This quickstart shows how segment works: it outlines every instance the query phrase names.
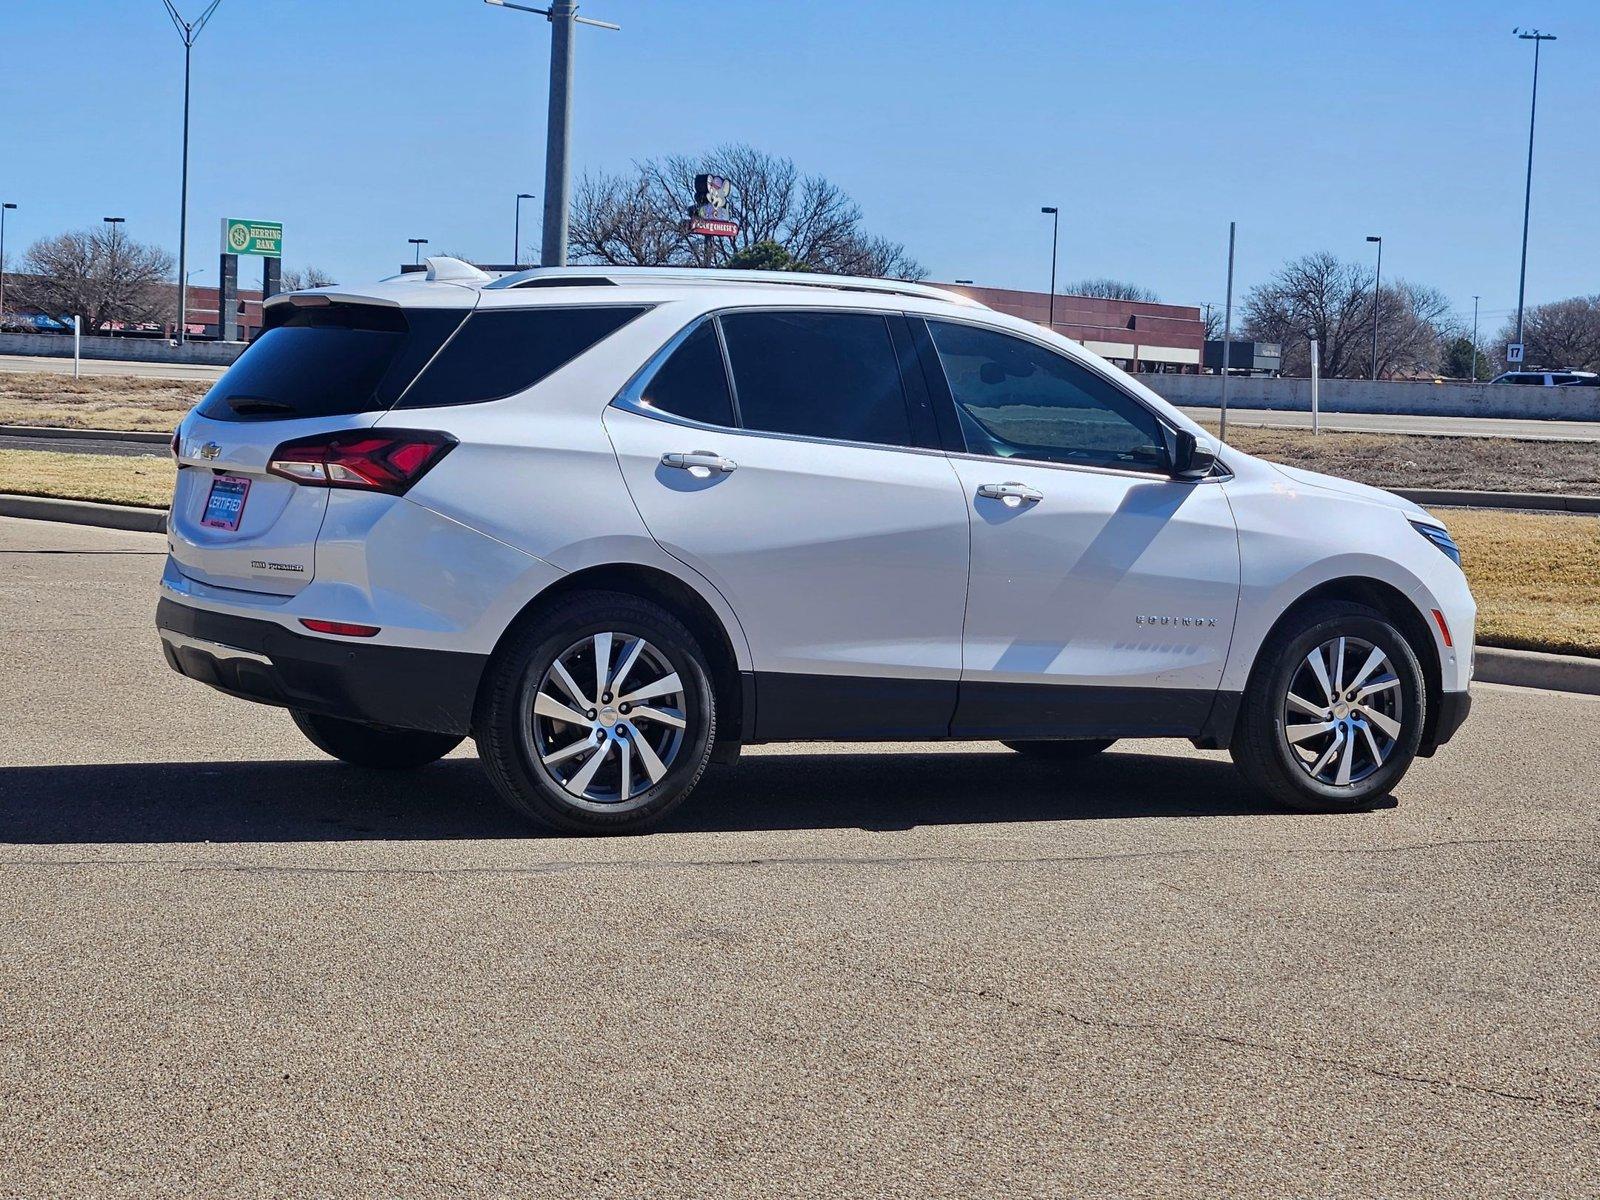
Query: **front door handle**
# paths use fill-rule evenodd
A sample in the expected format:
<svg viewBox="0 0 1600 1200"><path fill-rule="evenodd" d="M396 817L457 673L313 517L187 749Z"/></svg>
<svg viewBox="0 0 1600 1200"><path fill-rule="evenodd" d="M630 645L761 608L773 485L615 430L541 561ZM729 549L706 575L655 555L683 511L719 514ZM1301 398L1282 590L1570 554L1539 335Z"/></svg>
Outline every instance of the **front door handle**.
<svg viewBox="0 0 1600 1200"><path fill-rule="evenodd" d="M707 477L713 473L728 474L734 471L737 465L734 461L712 451L700 450L692 452L670 452L663 455L661 461L664 466L686 470L700 477Z"/></svg>
<svg viewBox="0 0 1600 1200"><path fill-rule="evenodd" d="M1008 482L999 484L983 484L978 487L977 495L982 498L1002 500L1008 507L1017 507L1024 503L1034 503L1043 499L1043 493L1029 486L1018 482Z"/></svg>

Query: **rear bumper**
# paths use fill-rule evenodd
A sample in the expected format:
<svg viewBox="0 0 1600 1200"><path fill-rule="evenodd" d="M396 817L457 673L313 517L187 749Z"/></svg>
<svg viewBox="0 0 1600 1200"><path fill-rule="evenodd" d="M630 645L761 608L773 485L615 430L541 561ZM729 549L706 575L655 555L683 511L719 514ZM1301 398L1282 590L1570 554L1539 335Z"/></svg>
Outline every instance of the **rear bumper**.
<svg viewBox="0 0 1600 1200"><path fill-rule="evenodd" d="M366 644L295 634L280 624L190 607L163 597L158 604L156 620L168 664L181 674L243 699L384 726L464 735L469 732L476 693L488 657L469 653Z"/></svg>

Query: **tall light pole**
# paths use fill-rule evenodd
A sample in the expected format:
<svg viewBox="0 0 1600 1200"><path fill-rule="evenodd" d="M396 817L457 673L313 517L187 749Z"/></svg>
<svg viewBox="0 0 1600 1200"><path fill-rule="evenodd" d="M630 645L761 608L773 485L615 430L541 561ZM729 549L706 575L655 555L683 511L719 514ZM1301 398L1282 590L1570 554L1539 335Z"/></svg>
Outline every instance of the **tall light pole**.
<svg viewBox="0 0 1600 1200"><path fill-rule="evenodd" d="M1050 293L1049 308L1049 325L1053 332L1054 326L1054 301L1056 292L1057 251L1058 243L1059 221L1058 207L1045 206L1040 209L1042 214L1051 215L1053 220Z"/></svg>
<svg viewBox="0 0 1600 1200"><path fill-rule="evenodd" d="M1479 304L1480 296L1475 294L1473 298L1474 302L1471 367L1468 381L1476 382L1476 371L1478 352L1478 332Z"/></svg>
<svg viewBox="0 0 1600 1200"><path fill-rule="evenodd" d="M516 215L514 227L514 252L511 262L514 266L520 266L521 260L520 225L520 218L521 204L523 200L534 198L533 194L519 192L516 196Z"/></svg>
<svg viewBox="0 0 1600 1200"><path fill-rule="evenodd" d="M552 0L550 8L544 9L513 3L509 0L484 0L489 5L545 16L552 25L543 226L542 231L541 266L563 266L567 263L570 190L570 144L573 59L573 25L577 23L618 31L619 25L576 15L578 4L573 0Z"/></svg>
<svg viewBox="0 0 1600 1200"><path fill-rule="evenodd" d="M1219 439L1226 442L1227 407L1229 374L1231 366L1231 314L1234 270L1236 222L1230 221L1225 306L1220 407L1220 420Z"/></svg>
<svg viewBox="0 0 1600 1200"><path fill-rule="evenodd" d="M125 218L118 216L106 216L101 219L109 228L108 234L109 240L108 248L109 272L113 288L115 288L117 279L116 268L116 254L120 243L121 233L119 228L121 224L125 223ZM107 336L114 337L114 331L107 320ZM117 298L117 292L112 292L112 299Z"/></svg>
<svg viewBox="0 0 1600 1200"><path fill-rule="evenodd" d="M5 213L18 207L16 203L3 201L0 205L0 331L3 331L4 319L4 296L6 263L5 252Z"/></svg>
<svg viewBox="0 0 1600 1200"><path fill-rule="evenodd" d="M409 238L408 243L413 245L415 249L414 265L420 265L420 251L422 246L429 244L429 240L425 238Z"/></svg>
<svg viewBox="0 0 1600 1200"><path fill-rule="evenodd" d="M163 0L166 9L184 44L184 92L180 202L179 275L179 289L178 344L186 342L187 292L186 261L187 187L189 148L190 83L191 54L194 43L222 0L213 0L196 20L190 23L183 20L172 0Z"/></svg>
<svg viewBox="0 0 1600 1200"><path fill-rule="evenodd" d="M1516 326L1516 342L1519 346L1523 344L1525 290L1527 255L1531 201L1531 182L1537 97L1540 48L1542 42L1557 40L1555 35L1544 34L1538 30L1523 31L1519 28L1512 31L1519 39L1532 41L1534 45L1534 65L1529 130L1524 216L1519 277L1519 290Z"/></svg>
<svg viewBox="0 0 1600 1200"><path fill-rule="evenodd" d="M1381 270L1382 236L1368 236L1365 241L1378 244L1374 291L1374 303L1372 345L1371 378L1375 382L1378 377L1378 344L1379 310L1381 299Z"/></svg>

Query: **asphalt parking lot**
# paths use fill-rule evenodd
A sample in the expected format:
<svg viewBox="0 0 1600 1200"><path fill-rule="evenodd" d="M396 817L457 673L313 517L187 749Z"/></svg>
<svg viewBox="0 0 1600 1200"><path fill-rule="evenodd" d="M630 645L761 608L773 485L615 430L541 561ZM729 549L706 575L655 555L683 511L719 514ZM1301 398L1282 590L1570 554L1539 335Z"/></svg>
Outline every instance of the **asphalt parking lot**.
<svg viewBox="0 0 1600 1200"><path fill-rule="evenodd" d="M1133 742L1070 772L1026 761L996 745L763 747L709 778L664 833L609 841L537 836L500 811L468 752L409 776L369 774L320 758L281 713L226 699L167 671L152 628L161 537L0 519L0 842L0 1195L655 1196L1590 1196L1600 1193L1600 699L1484 686L1458 742L1412 771L1391 808L1346 818L1276 813L1246 794L1222 755Z"/></svg>

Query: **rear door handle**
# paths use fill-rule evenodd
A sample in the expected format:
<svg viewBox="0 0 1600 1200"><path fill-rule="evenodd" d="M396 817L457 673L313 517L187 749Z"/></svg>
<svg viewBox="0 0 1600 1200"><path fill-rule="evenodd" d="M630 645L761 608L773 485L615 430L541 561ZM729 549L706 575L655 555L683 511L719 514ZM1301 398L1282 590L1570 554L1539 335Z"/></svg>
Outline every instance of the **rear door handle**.
<svg viewBox="0 0 1600 1200"><path fill-rule="evenodd" d="M733 472L737 466L736 462L712 451L699 450L692 452L670 452L663 455L661 461L664 466L691 471L704 477L714 473L727 474Z"/></svg>
<svg viewBox="0 0 1600 1200"><path fill-rule="evenodd" d="M999 484L983 484L978 487L977 494L980 498L997 499L1015 508L1023 503L1034 503L1043 499L1043 493L1020 482L1007 482Z"/></svg>

